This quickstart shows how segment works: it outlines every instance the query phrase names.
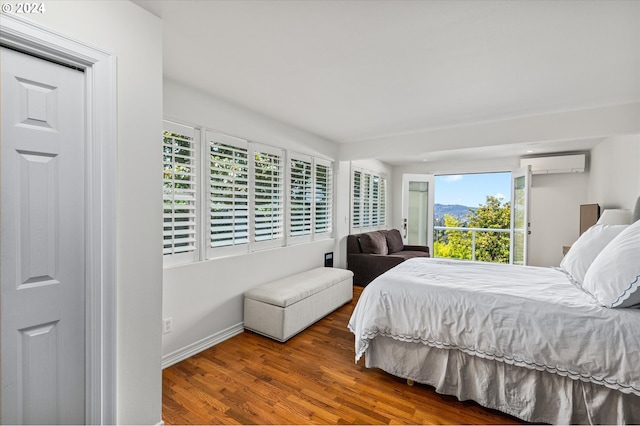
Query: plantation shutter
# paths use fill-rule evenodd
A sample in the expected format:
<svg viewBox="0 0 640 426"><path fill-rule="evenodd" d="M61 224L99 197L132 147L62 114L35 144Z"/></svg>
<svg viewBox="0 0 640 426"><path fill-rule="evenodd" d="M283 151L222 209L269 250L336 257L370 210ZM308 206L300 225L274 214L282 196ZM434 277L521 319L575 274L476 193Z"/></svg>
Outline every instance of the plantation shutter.
<svg viewBox="0 0 640 426"><path fill-rule="evenodd" d="M311 236L312 214L312 157L295 154L291 156L290 165L290 213L289 236L293 238Z"/></svg>
<svg viewBox="0 0 640 426"><path fill-rule="evenodd" d="M270 246L283 245L284 241L284 171L283 150L262 146L256 144L254 150L254 238L257 245Z"/></svg>
<svg viewBox="0 0 640 426"><path fill-rule="evenodd" d="M387 190L387 179L380 176L379 197L379 225L385 227L386 227L386 208L387 202L386 204Z"/></svg>
<svg viewBox="0 0 640 426"><path fill-rule="evenodd" d="M372 178L371 174L367 173L363 173L362 199L362 227L366 228L371 226L371 188Z"/></svg>
<svg viewBox="0 0 640 426"><path fill-rule="evenodd" d="M315 169L315 186L314 184L315 193L314 197L315 203L315 234L327 234L332 232L333 183L333 168L330 162L320 160L316 160Z"/></svg>
<svg viewBox="0 0 640 426"><path fill-rule="evenodd" d="M371 195L371 202L372 206L371 215L371 226L375 227L379 226L379 209L380 205L379 182L379 176L372 176Z"/></svg>
<svg viewBox="0 0 640 426"><path fill-rule="evenodd" d="M352 193L351 202L351 233L355 233L366 232L375 229L381 229L386 227L387 223L387 213L386 209L387 201L387 179L379 174L358 168L352 168L352 180L351 189Z"/></svg>
<svg viewBox="0 0 640 426"><path fill-rule="evenodd" d="M207 132L207 139L209 143L209 203L210 249L245 246L249 243L249 168L247 142L243 140L212 132Z"/></svg>
<svg viewBox="0 0 640 426"><path fill-rule="evenodd" d="M352 230L356 230L361 227L362 219L361 215L362 213L361 205L362 201L361 189L362 181L362 174L359 170L354 170L352 176Z"/></svg>
<svg viewBox="0 0 640 426"><path fill-rule="evenodd" d="M171 264L182 263L196 260L197 252L197 199L196 195L197 187L197 130L191 127L180 125L176 123L165 121L163 135L163 254L165 258L165 263Z"/></svg>

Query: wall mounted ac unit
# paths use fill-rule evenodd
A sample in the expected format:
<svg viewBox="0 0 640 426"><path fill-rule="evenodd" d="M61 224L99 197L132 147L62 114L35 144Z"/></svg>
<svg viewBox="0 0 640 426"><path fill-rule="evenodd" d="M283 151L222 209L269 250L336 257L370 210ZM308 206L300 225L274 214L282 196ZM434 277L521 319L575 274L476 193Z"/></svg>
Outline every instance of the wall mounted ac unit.
<svg viewBox="0 0 640 426"><path fill-rule="evenodd" d="M584 172L585 168L586 158L586 154L578 154L574 155L570 155L543 157L524 158L520 160L521 167L531 166L531 174L546 174L569 173L579 173Z"/></svg>

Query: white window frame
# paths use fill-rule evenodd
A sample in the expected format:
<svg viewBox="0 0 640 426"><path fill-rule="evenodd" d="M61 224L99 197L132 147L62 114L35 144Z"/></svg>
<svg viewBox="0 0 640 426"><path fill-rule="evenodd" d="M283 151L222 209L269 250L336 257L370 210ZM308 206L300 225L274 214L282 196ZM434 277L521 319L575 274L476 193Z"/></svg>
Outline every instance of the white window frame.
<svg viewBox="0 0 640 426"><path fill-rule="evenodd" d="M204 160L205 165L204 167L206 179L202 189L206 192L203 198L206 202L205 207L206 214L203 215L203 226L206 244L206 259L237 254L247 253L249 249L251 230L251 184L250 165L251 161L249 146L249 142L243 139L237 138L217 132L206 130L206 153ZM246 202L247 223L246 228L246 238L233 236L230 244L222 246L212 246L211 235L212 218L211 217L211 206L214 201L211 194L211 180L212 176L211 172L210 159L211 147L216 144L220 144L242 152L246 152L247 169ZM240 216L235 208L232 214L234 217ZM244 186L234 184L232 188L241 188ZM235 227L231 232L236 235ZM245 233L239 232L240 236Z"/></svg>
<svg viewBox="0 0 640 426"><path fill-rule="evenodd" d="M352 167L350 175L350 191L351 195L350 212L350 233L354 234L387 228L387 196L388 180L385 174L375 172L358 167ZM360 176L359 194L356 194L356 173ZM374 193L375 182L377 182L377 198Z"/></svg>
<svg viewBox="0 0 640 426"><path fill-rule="evenodd" d="M171 266L194 262L199 259L199 251L201 235L199 223L200 201L200 182L199 178L200 172L200 130L194 127L174 122L166 119L163 123L163 156L164 154L164 132L169 132L191 138L192 149L193 153L191 167L193 191L193 202L192 206L193 214L192 220L190 221L192 238L192 249L189 250L167 253L163 247L163 266ZM163 209L164 211L164 201L169 198L175 199L176 195L175 192L170 192L163 188ZM163 241L167 233L175 234L175 222L169 231L163 225ZM176 209L174 207L172 215L174 217ZM163 212L163 223L166 214ZM163 157L163 167L165 164ZM164 188L164 177L163 179L163 186Z"/></svg>
<svg viewBox="0 0 640 426"><path fill-rule="evenodd" d="M287 165L287 210L286 232L287 238L287 245L307 242L318 241L325 239L333 238L334 222L335 219L333 207L335 200L335 175L333 161L314 157L309 155L292 152L288 152ZM291 235L292 215L292 196L291 198L292 185L291 178L292 174L291 165L292 160L303 161L310 164L311 172L309 191L310 204L309 205L309 232L302 235ZM317 202L316 186L318 182L317 169L318 166L326 167L330 171L331 177L328 181L328 195L327 197L330 201L328 206L330 218L328 225L328 229L320 232L316 232L316 223L318 216L316 210Z"/></svg>

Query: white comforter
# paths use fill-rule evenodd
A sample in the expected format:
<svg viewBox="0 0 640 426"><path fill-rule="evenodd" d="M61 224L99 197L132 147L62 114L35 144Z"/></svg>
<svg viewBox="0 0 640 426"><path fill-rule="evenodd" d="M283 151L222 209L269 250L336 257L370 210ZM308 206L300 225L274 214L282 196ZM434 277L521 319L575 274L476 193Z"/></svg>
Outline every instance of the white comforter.
<svg viewBox="0 0 640 426"><path fill-rule="evenodd" d="M588 295L570 281L563 272L557 269L455 261L440 259L421 258L407 260L379 277L365 288L350 319L349 328L355 335L356 361L364 354L371 340L380 335L403 341L418 342L435 347L460 350L468 354L595 383L640 396L640 309L609 309L601 307Z"/></svg>

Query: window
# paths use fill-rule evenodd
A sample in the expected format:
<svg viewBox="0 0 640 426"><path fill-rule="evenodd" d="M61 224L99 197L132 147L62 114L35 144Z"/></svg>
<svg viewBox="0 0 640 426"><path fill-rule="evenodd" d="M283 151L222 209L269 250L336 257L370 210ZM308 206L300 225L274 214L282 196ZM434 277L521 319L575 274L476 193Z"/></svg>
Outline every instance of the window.
<svg viewBox="0 0 640 426"><path fill-rule="evenodd" d="M315 234L327 234L332 232L333 228L333 168L330 162L320 160L316 160L315 173L315 230Z"/></svg>
<svg viewBox="0 0 640 426"><path fill-rule="evenodd" d="M379 217L379 223L386 227L386 208L387 180L381 177L379 187L379 203L378 207Z"/></svg>
<svg viewBox="0 0 640 426"><path fill-rule="evenodd" d="M454 258L467 260L506 263L510 263L510 247L512 232L512 204L510 200L512 180L512 172L496 172L494 173L475 173L435 176L434 206L433 207L434 235L431 255L435 257Z"/></svg>
<svg viewBox="0 0 640 426"><path fill-rule="evenodd" d="M352 229L358 229L362 227L362 212L361 214L362 200L361 190L362 184L362 172L357 170L353 170L352 194Z"/></svg>
<svg viewBox="0 0 640 426"><path fill-rule="evenodd" d="M364 232L368 230L381 229L386 227L386 189L387 181L385 177L375 173L358 169L352 169L352 210L351 233Z"/></svg>
<svg viewBox="0 0 640 426"><path fill-rule="evenodd" d="M254 222L253 227L255 244L264 247L282 246L284 242L284 191L283 184L284 168L283 151L272 147L262 146L256 144L253 156L254 160L254 199L253 214Z"/></svg>
<svg viewBox="0 0 640 426"><path fill-rule="evenodd" d="M329 161L294 153L288 155L284 150L209 131L201 131L195 128L165 121L163 145L164 158L164 243L165 265L189 262L223 255L243 253L331 236L333 228L333 164ZM202 133L206 143L200 144L198 136Z"/></svg>
<svg viewBox="0 0 640 426"><path fill-rule="evenodd" d="M244 246L249 242L249 178L248 143L243 140L207 131L207 140L209 147L209 241L208 255L212 248Z"/></svg>
<svg viewBox="0 0 640 426"><path fill-rule="evenodd" d="M372 178L371 174L365 173L363 175L363 183L361 191L362 193L362 227L367 228L371 226L371 178Z"/></svg>
<svg viewBox="0 0 640 426"><path fill-rule="evenodd" d="M165 122L163 137L163 204L164 208L163 217L163 252L166 264L176 264L192 261L197 258L197 184L198 132L194 128L170 122Z"/></svg>
<svg viewBox="0 0 640 426"><path fill-rule="evenodd" d="M333 228L333 217L332 213L333 197L333 168L330 162L299 154L292 154L290 161L290 215L289 234L292 242L309 241L316 237L330 236Z"/></svg>
<svg viewBox="0 0 640 426"><path fill-rule="evenodd" d="M310 156L303 159L299 158L292 158L290 162L290 230L289 235L292 237L298 237L311 234L312 175L312 166Z"/></svg>
<svg viewBox="0 0 640 426"><path fill-rule="evenodd" d="M371 226L376 227L380 225L379 221L380 199L379 186L380 188L380 178L377 176L372 176L371 199Z"/></svg>

